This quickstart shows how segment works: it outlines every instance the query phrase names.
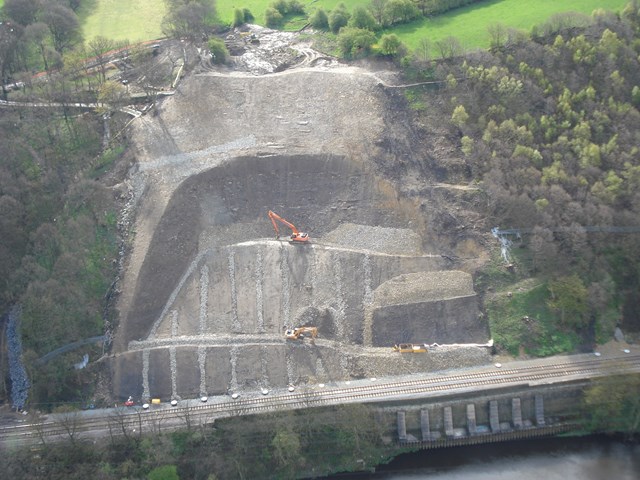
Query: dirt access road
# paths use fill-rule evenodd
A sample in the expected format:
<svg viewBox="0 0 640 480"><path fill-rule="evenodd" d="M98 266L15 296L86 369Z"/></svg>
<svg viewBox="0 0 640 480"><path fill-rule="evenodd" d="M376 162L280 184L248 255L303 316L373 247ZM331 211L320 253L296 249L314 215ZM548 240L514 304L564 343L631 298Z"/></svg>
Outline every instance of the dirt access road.
<svg viewBox="0 0 640 480"><path fill-rule="evenodd" d="M485 349L461 356L452 350L427 357L388 362L390 347L394 342L483 343L489 338L485 323L479 318L470 276L462 272L441 272L451 267L428 232L420 199L403 197L388 173L397 169L399 178L428 182L423 173L412 172L411 156L416 154L415 136L395 97L385 86L398 82L393 72L382 68L346 65L313 51L308 44L297 42L296 34L257 29L226 38L235 56L231 65L213 69L204 54L199 65L177 86L176 94L159 102L156 115L146 115L133 122L137 167L130 178L135 216L131 251L120 288L120 323L114 343L114 386L117 395L177 397L256 387L271 387L307 380L327 380L487 362ZM267 210L281 213L314 238L313 246L305 251L274 240ZM282 328L315 322L327 344L297 349L283 340ZM410 302L393 291L413 291ZM370 362L361 348L372 349ZM446 282L447 288L432 288Z"/></svg>

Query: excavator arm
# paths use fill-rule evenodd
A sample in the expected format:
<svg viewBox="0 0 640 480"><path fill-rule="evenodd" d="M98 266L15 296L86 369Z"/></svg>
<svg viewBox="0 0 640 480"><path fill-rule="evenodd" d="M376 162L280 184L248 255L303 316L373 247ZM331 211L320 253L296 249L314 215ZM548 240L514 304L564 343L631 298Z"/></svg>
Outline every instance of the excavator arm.
<svg viewBox="0 0 640 480"><path fill-rule="evenodd" d="M290 237L291 242L295 242L300 243L309 241L309 235L303 232L299 232L294 225L278 215L272 211L269 211L268 214L274 228L276 235L276 239L279 239L280 235L278 224L279 222L285 225L291 229L292 233Z"/></svg>

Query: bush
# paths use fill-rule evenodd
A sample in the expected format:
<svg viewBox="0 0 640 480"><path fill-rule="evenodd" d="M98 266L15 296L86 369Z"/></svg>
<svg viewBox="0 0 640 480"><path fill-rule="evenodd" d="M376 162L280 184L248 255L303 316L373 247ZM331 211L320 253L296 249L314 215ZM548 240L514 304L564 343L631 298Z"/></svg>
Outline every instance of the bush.
<svg viewBox="0 0 640 480"><path fill-rule="evenodd" d="M208 43L209 49L212 55L212 63L217 64L222 64L226 62L229 55L229 53L222 39L216 38L211 38Z"/></svg>
<svg viewBox="0 0 640 480"><path fill-rule="evenodd" d="M289 11L289 7L286 1L287 0L276 0L269 6L272 8L278 11L281 15L282 16L286 15Z"/></svg>
<svg viewBox="0 0 640 480"><path fill-rule="evenodd" d="M243 8L243 12L244 18L245 23L250 23L254 21L256 19L255 18L251 11L247 8Z"/></svg>
<svg viewBox="0 0 640 480"><path fill-rule="evenodd" d="M272 28L277 28L281 24L283 19L283 15L276 9L270 6L265 12L265 23L267 27Z"/></svg>
<svg viewBox="0 0 640 480"><path fill-rule="evenodd" d="M376 40L375 34L369 30L350 27L344 27L341 29L337 40L342 54L346 57L353 57L368 53Z"/></svg>
<svg viewBox="0 0 640 480"><path fill-rule="evenodd" d="M288 4L288 13L293 14L301 15L305 13L303 4L298 0L290 0Z"/></svg>
<svg viewBox="0 0 640 480"><path fill-rule="evenodd" d="M245 18L244 11L240 9L236 8L234 12L234 16L233 27L238 27L244 24L245 22Z"/></svg>
<svg viewBox="0 0 640 480"><path fill-rule="evenodd" d="M378 25L375 19L371 13L365 7L361 6L357 6L354 10L350 20L349 25L353 27L365 29L373 31L377 29Z"/></svg>
<svg viewBox="0 0 640 480"><path fill-rule="evenodd" d="M350 16L344 4L340 3L329 15L329 27L332 32L337 34L341 28L346 26L349 22Z"/></svg>
<svg viewBox="0 0 640 480"><path fill-rule="evenodd" d="M320 8L320 9L316 10L310 19L310 23L312 27L318 30L329 30L329 24L328 17L324 9Z"/></svg>
<svg viewBox="0 0 640 480"><path fill-rule="evenodd" d="M386 34L381 37L380 44L380 50L383 55L392 56L397 56L398 52L404 50L402 43L396 34Z"/></svg>

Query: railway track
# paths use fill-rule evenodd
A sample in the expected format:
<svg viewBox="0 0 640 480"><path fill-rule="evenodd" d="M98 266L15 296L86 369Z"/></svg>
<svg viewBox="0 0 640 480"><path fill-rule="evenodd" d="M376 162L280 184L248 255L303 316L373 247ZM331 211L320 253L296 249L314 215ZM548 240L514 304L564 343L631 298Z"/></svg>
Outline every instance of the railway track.
<svg viewBox="0 0 640 480"><path fill-rule="evenodd" d="M205 404L172 407L167 405L152 410L130 409L112 409L101 411L53 415L41 423L26 423L18 425L0 426L0 444L33 444L47 439L54 440L64 437L89 435L94 436L137 434L163 429L173 429L184 428L187 423L197 424L210 423L217 418L254 414L271 411L353 403L400 401L407 399L438 397L460 393L512 386L535 386L595 378L613 374L640 373L640 354L627 354L619 356L600 357L583 355L571 357L562 357L564 361L548 363L519 364L515 366L496 367L470 371L444 372L404 380L374 379L354 385L316 387L300 391L273 393L269 396L233 399L229 397Z"/></svg>

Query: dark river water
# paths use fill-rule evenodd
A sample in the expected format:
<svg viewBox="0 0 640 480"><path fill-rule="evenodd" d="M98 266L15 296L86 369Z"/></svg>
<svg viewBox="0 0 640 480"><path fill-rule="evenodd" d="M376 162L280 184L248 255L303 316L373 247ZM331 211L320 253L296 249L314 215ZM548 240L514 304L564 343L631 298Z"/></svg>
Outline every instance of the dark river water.
<svg viewBox="0 0 640 480"><path fill-rule="evenodd" d="M452 480L569 480L577 479L592 480L640 480L640 443L627 443L607 437L586 437L580 438L553 438L489 444L479 446L428 450L402 455L389 464L378 468L378 472L374 474L348 475L339 475L332 478L339 479L351 478L356 479L370 478L378 480L417 480L421 479Z"/></svg>

